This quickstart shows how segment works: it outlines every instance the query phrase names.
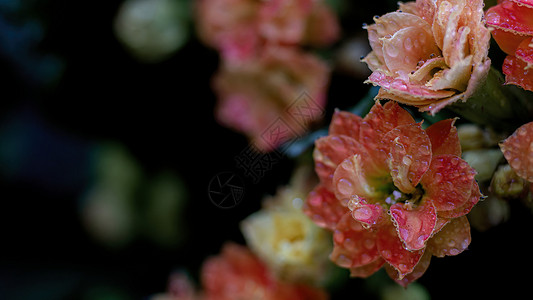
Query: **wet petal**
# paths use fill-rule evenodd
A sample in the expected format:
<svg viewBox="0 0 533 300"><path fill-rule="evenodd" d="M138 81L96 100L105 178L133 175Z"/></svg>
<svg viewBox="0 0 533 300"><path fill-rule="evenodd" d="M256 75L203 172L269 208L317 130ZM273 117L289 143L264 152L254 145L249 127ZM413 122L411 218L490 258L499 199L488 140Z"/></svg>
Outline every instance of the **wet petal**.
<svg viewBox="0 0 533 300"><path fill-rule="evenodd" d="M477 204L483 195L481 193L478 185L477 182L474 182L471 189L471 194L469 200L464 204L453 210L439 212L439 217L448 218L455 218L463 216L469 213L473 207Z"/></svg>
<svg viewBox="0 0 533 300"><path fill-rule="evenodd" d="M369 41L370 44L377 57L384 63L383 49L382 51L383 43L382 38L393 35L402 28L413 27L422 28L431 34L431 29L427 23L419 17L413 14L401 12L392 12L384 15L379 18L374 19L375 23L366 27L368 31Z"/></svg>
<svg viewBox="0 0 533 300"><path fill-rule="evenodd" d="M426 251L412 272L401 278L400 277L398 272L395 268L390 265L385 265L385 269L388 275L399 284L405 288L411 283L415 281L423 275L429 266L432 257L431 253Z"/></svg>
<svg viewBox="0 0 533 300"><path fill-rule="evenodd" d="M378 188L372 181L364 167L363 161L364 157L360 154L355 154L342 162L335 171L333 178L334 189L336 197L340 200L342 205L347 205L350 199L357 197L364 198L372 202L374 199L378 199L381 194L376 188Z"/></svg>
<svg viewBox="0 0 533 300"><path fill-rule="evenodd" d="M390 225L381 227L377 234L377 245L379 252L383 259L397 270L399 274L397 278L401 279L406 275L412 272L416 266L423 254L425 250L410 251L406 249L397 234L395 227L391 223Z"/></svg>
<svg viewBox="0 0 533 300"><path fill-rule="evenodd" d="M524 36L525 35L533 35L533 18L530 17L533 15L533 9L517 4L510 0L505 0L492 7L486 12L486 24L491 27L494 27L501 30L515 34ZM496 40L499 44L501 41Z"/></svg>
<svg viewBox="0 0 533 300"><path fill-rule="evenodd" d="M340 220L334 232L333 241L334 239L334 247L330 257L331 260L341 267L348 268L358 267L366 265L380 258L375 239L376 232L364 229L361 224L352 218L350 213L346 213Z"/></svg>
<svg viewBox="0 0 533 300"><path fill-rule="evenodd" d="M368 264L362 266L350 268L350 276L353 277L357 277L364 278L368 277L373 274L381 268L385 262L381 257L376 260Z"/></svg>
<svg viewBox="0 0 533 300"><path fill-rule="evenodd" d="M332 118L331 123L329 127L329 135L345 135L357 140L359 139L359 129L362 118L359 116L352 113L338 110L336 110Z"/></svg>
<svg viewBox="0 0 533 300"><path fill-rule="evenodd" d="M506 159L513 170L521 177L533 183L533 121L520 127L509 137L505 141L499 145Z"/></svg>
<svg viewBox="0 0 533 300"><path fill-rule="evenodd" d="M526 69L533 67L533 38L529 37L531 38L524 39L519 45L515 53L515 56L527 64Z"/></svg>
<svg viewBox="0 0 533 300"><path fill-rule="evenodd" d="M526 90L533 91L533 68L527 68L528 65L522 60L514 56L507 56L504 61L502 68L503 73L506 75L505 80L506 78L505 84L510 84L517 85L521 87Z"/></svg>
<svg viewBox="0 0 533 300"><path fill-rule="evenodd" d="M398 235L403 242L408 250L419 250L424 248L426 242L434 232L437 220L437 213L435 208L430 201L426 201L414 208L410 208L409 205L397 203L390 207L390 214L398 231Z"/></svg>
<svg viewBox="0 0 533 300"><path fill-rule="evenodd" d="M476 171L471 167L464 160L457 156L453 155L438 155L433 157L429 170L422 177L421 183L425 191L424 198L431 199L437 210L438 211L444 211L453 210L462 206L470 199L471 192L473 183L475 182L474 178Z"/></svg>
<svg viewBox="0 0 533 300"><path fill-rule="evenodd" d="M354 219L364 224L364 226L369 227L377 225L381 223L386 215L386 211L381 205L377 204L369 204L365 199L355 196L348 202L348 206Z"/></svg>
<svg viewBox="0 0 533 300"><path fill-rule="evenodd" d="M458 91L462 91L466 90L471 75L472 65L472 56L465 57L466 58L456 62L451 68L442 70L442 71L436 73L431 80L426 83L426 86L433 90L454 89Z"/></svg>
<svg viewBox="0 0 533 300"><path fill-rule="evenodd" d="M370 111L365 117L361 123L360 130L360 136L359 140L368 150L369 154L373 156L373 161L377 166L377 171L381 171L384 175L388 173L388 168L386 162L388 155L389 148L388 145L383 144L382 139L385 134L394 128L401 125L414 123L415 122L413 118L406 110L402 108L394 101L389 101L383 106L377 101Z"/></svg>
<svg viewBox="0 0 533 300"><path fill-rule="evenodd" d="M318 185L309 194L303 207L304 213L311 218L314 223L321 227L327 228L331 230L334 230L341 217L347 213L348 209L340 204L340 203L333 193L328 190L324 185Z"/></svg>
<svg viewBox="0 0 533 300"><path fill-rule="evenodd" d="M315 148L313 154L315 165L315 170L320 180L328 189L333 190L332 182L333 174L339 163L356 153L366 154L366 149L355 140L347 136L341 135L343 136L328 136L320 138L315 141Z"/></svg>
<svg viewBox="0 0 533 300"><path fill-rule="evenodd" d="M463 217L453 219L438 233L428 241L427 251L438 257L450 256L456 255L462 252L467 248L471 241L470 230L470 225L466 216L461 216Z"/></svg>
<svg viewBox="0 0 533 300"><path fill-rule="evenodd" d="M424 61L430 58L431 55L440 55L440 50L435 43L432 35L429 29L429 25L427 25L427 29L423 27L407 27L399 30L389 39L383 39L383 52L384 60L388 70L395 73L402 78L407 79L407 75L413 70L415 70L419 61Z"/></svg>
<svg viewBox="0 0 533 300"><path fill-rule="evenodd" d="M432 155L430 139L419 123L414 123L396 127L396 128L390 131L384 136L383 141L389 144L389 154L388 163L391 176L396 187L405 193L411 193L415 188L426 171L428 170Z"/></svg>
<svg viewBox="0 0 533 300"><path fill-rule="evenodd" d="M457 129L454 125L456 119L446 119L433 124L426 129L426 132L431 142L431 146L432 150L434 156L444 154L452 154L461 157L461 147L459 139L457 132Z"/></svg>

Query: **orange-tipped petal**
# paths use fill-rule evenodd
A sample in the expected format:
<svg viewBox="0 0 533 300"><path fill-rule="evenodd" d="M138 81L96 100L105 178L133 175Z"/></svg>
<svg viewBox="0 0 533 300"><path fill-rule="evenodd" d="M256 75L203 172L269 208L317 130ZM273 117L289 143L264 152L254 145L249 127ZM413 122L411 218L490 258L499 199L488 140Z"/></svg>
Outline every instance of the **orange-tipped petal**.
<svg viewBox="0 0 533 300"><path fill-rule="evenodd" d="M413 123L399 126L388 132L383 138L384 142L389 144L389 154L388 163L391 176L396 187L401 191L407 194L413 192L415 188L424 174L428 169L432 158L431 143L427 134L418 123Z"/></svg>
<svg viewBox="0 0 533 300"><path fill-rule="evenodd" d="M499 145L506 159L513 170L521 177L533 183L533 121L520 127L509 137L502 143Z"/></svg>
<svg viewBox="0 0 533 300"><path fill-rule="evenodd" d="M509 55L514 55L515 52L519 45L527 36L518 35L511 32L506 31L499 29L494 28L491 33L494 39L502 51Z"/></svg>
<svg viewBox="0 0 533 300"><path fill-rule="evenodd" d="M373 231L367 230L358 222L351 217L350 213L346 213L341 219L337 225L333 236L334 246L330 259L338 265L345 268L360 267L368 264L380 258L375 239L375 232Z"/></svg>
<svg viewBox="0 0 533 300"><path fill-rule="evenodd" d="M350 276L353 277L357 277L364 278L368 277L373 274L381 268L385 262L382 258L380 258L366 265L355 267L350 268Z"/></svg>
<svg viewBox="0 0 533 300"><path fill-rule="evenodd" d="M402 279L406 275L412 272L420 260L425 250L408 251L404 246L403 243L398 236L395 228L391 223L390 226L384 226L377 232L377 245L379 252L383 259L398 271L398 279Z"/></svg>
<svg viewBox="0 0 533 300"><path fill-rule="evenodd" d="M425 198L432 200L437 211L446 211L453 210L462 206L469 200L474 182L474 178L476 171L465 161L459 157L454 155L440 155L434 156L429 169L422 178L421 183L425 191Z"/></svg>
<svg viewBox="0 0 533 300"><path fill-rule="evenodd" d="M345 135L357 140L359 139L359 129L362 118L359 116L349 112L342 111L336 110L331 121L329 128L329 135Z"/></svg>
<svg viewBox="0 0 533 300"><path fill-rule="evenodd" d="M525 6L531 8L533 8L533 0L513 0L513 2L517 3L519 5Z"/></svg>
<svg viewBox="0 0 533 300"><path fill-rule="evenodd" d="M506 75L506 79L505 84L510 84L517 85L521 87L526 90L533 91L533 68L527 68L528 64L515 56L510 56L510 55L505 58L502 68L503 73Z"/></svg>
<svg viewBox="0 0 533 300"><path fill-rule="evenodd" d="M431 201L426 201L414 208L412 208L407 204L396 203L390 207L390 214L398 231L398 235L403 242L408 250L419 250L424 248L427 241L433 233L437 222L437 212Z"/></svg>
<svg viewBox="0 0 533 300"><path fill-rule="evenodd" d="M405 288L411 283L415 281L423 275L429 266L432 256L430 252L425 252L421 259L411 273L408 274L402 278L400 278L398 271L393 267L389 265L385 265L385 269L388 275L399 284Z"/></svg>
<svg viewBox="0 0 533 300"><path fill-rule="evenodd" d="M333 190L332 182L333 174L340 163L345 159L357 153L362 154L366 154L366 149L359 143L355 140L347 136L342 135L338 136L330 136L322 137L316 140L313 155L315 163L315 170L320 180L328 189ZM363 156L368 158L368 154Z"/></svg>
<svg viewBox="0 0 533 300"><path fill-rule="evenodd" d="M483 195L482 195L478 185L475 181L472 186L470 198L469 199L466 203L459 207L453 210L439 212L439 217L448 218L455 218L463 216L469 213L473 207L473 206L477 204Z"/></svg>
<svg viewBox="0 0 533 300"><path fill-rule="evenodd" d="M344 215L348 212L348 209L340 204L340 203L333 193L328 190L324 185L320 184L310 192L303 207L304 213L311 218L315 224L321 227L329 229L333 231L341 218Z"/></svg>
<svg viewBox="0 0 533 300"><path fill-rule="evenodd" d="M457 132L457 129L454 125L456 119L446 119L433 124L426 129L426 132L431 142L432 151L434 156L444 154L450 154L458 156L461 156L461 148L460 143Z"/></svg>
<svg viewBox="0 0 533 300"><path fill-rule="evenodd" d="M464 216L453 219L439 232L428 241L427 250L437 257L452 256L456 255L464 251L469 245L471 240L470 229L470 225L466 216Z"/></svg>

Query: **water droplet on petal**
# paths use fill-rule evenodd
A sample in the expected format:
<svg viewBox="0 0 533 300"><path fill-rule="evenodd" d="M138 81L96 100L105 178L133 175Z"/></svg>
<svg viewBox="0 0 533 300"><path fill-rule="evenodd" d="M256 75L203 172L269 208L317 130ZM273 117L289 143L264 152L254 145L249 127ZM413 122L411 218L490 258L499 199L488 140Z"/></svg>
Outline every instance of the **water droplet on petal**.
<svg viewBox="0 0 533 300"><path fill-rule="evenodd" d="M351 182L346 179L342 178L344 179L340 179L337 183L337 189L341 194L345 195L349 195L353 194L353 187L351 183Z"/></svg>
<svg viewBox="0 0 533 300"><path fill-rule="evenodd" d="M352 265L352 260L347 257L348 256L343 255L339 255L335 261L335 263L341 267L346 268L350 268Z"/></svg>

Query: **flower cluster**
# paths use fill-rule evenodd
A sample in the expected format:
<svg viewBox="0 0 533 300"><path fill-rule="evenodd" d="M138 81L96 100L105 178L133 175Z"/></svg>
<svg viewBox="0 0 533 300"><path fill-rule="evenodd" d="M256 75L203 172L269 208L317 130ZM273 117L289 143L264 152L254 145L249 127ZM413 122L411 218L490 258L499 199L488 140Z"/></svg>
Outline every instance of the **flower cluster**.
<svg viewBox="0 0 533 300"><path fill-rule="evenodd" d="M473 94L486 75L490 67L490 60L487 56L490 37L489 30L483 25L483 0L442 1L417 0L400 5L400 10L374 18L375 24L367 26L369 41L373 51L363 59L373 72L366 82L382 87L376 98L395 100L399 102L419 107L423 111L429 111L434 114L447 105L460 99L464 101Z"/></svg>
<svg viewBox="0 0 533 300"><path fill-rule="evenodd" d="M290 138L300 135L306 129L294 123L286 108L305 91L321 109L325 106L327 85L329 80L329 67L315 55L302 51L301 46L321 47L330 44L339 37L339 29L335 16L323 1L305 0L278 0L268 1L246 0L202 0L197 3L197 23L199 37L206 43L219 51L222 60L220 70L214 79L214 87L219 99L216 109L216 117L219 123L243 133L261 150L268 151ZM261 135L278 117L286 121L281 130L286 133L285 138L273 145L261 140ZM314 116L310 122L315 121L318 116Z"/></svg>
<svg viewBox="0 0 533 300"><path fill-rule="evenodd" d="M221 254L209 258L204 262L201 272L202 291L195 291L191 282L183 274L173 275L170 280L167 294L157 295L151 299L178 300L248 300L252 299L271 300L328 300L328 296L323 290L302 284L295 284L283 282L277 279L267 266L246 247L228 241L223 247Z"/></svg>
<svg viewBox="0 0 533 300"><path fill-rule="evenodd" d="M334 248L330 257L338 266L350 269L352 276L367 277L383 266L392 278L402 285L406 285L420 277L428 266L432 255L440 257L459 254L470 244L470 226L465 216L480 199L481 194L474 177L476 173L461 157L461 150L453 118L435 123L424 130L421 123L416 123L410 114L396 103L391 101L382 106L378 101L364 119L348 112L337 111L332 119L328 136L316 140L314 156L316 170L321 182L308 197L305 212L319 225L333 231Z"/></svg>
<svg viewBox="0 0 533 300"><path fill-rule="evenodd" d="M533 64L533 2L526 0L500 0L498 4L487 10L486 17L486 24L492 28L492 35L502 50L508 55L505 59L502 69L506 77L506 83L520 86L527 90L533 91L533 72L529 72Z"/></svg>

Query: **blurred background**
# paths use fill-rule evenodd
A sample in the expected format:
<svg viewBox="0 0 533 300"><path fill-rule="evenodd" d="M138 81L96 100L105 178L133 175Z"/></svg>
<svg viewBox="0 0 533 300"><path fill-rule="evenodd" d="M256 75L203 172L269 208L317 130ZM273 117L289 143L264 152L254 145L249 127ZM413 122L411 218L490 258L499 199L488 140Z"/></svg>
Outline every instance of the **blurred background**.
<svg viewBox="0 0 533 300"><path fill-rule="evenodd" d="M238 227L241 220L259 209L262 196L275 193L277 187L287 183L295 164L295 159L284 156L256 183L236 166L235 157L249 145L244 136L220 125L213 119L216 97L211 88L211 78L219 66L218 53L202 44L196 36L193 13L194 2L189 0L137 0L93 2L54 0L0 0L0 299L144 299L166 290L169 275L176 270L184 271L197 281L199 268L206 257L217 254L225 241L245 242ZM530 240L521 238L532 229L531 213L520 204L511 203L512 219L483 233L474 230L470 251L449 259L433 259L431 267L419 281L434 299L451 297L459 291L465 296L481 295L511 282L517 287L527 287L506 275L533 267L526 254L533 253ZM333 66L324 121L319 125L326 126L335 108L348 109L370 90L362 83L368 74L367 68L358 62L369 50L362 24L372 22L372 16L396 10L396 1L378 0L369 2L334 0L328 2L338 15L342 30L340 41L319 54ZM227 209L218 208L209 198L209 182L221 172L235 173L243 180L244 196L237 206ZM371 281L352 279L333 292L333 299L375 299L377 295Z"/></svg>

